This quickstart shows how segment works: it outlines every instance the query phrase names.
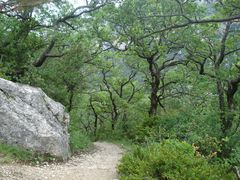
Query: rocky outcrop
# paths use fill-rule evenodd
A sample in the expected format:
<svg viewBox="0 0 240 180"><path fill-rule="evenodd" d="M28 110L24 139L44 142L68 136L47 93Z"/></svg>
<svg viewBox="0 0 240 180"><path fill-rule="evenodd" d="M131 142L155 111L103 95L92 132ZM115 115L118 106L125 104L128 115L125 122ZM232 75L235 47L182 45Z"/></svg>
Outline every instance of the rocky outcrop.
<svg viewBox="0 0 240 180"><path fill-rule="evenodd" d="M51 99L39 88L31 87L31 86L14 83L0 78L0 140L12 145L18 145L31 150L42 153L47 153L60 158L64 160L70 156L69 140L69 136L67 131L67 127L69 122L69 116L64 110L64 106L56 102Z"/></svg>

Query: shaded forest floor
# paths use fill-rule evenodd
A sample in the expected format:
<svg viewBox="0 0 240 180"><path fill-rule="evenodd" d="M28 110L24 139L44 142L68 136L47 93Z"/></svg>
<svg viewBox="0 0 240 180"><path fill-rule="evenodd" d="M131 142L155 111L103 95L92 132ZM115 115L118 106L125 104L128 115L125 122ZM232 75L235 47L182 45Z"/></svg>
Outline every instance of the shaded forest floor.
<svg viewBox="0 0 240 180"><path fill-rule="evenodd" d="M116 168L118 162L121 158L123 153L123 149L116 145L111 143L103 142L94 142L94 149L90 152L74 156L66 163L61 163L47 164L40 166L35 166L16 164L12 164L0 165L0 179L9 180L44 180L106 180L112 180L117 179L117 175Z"/></svg>

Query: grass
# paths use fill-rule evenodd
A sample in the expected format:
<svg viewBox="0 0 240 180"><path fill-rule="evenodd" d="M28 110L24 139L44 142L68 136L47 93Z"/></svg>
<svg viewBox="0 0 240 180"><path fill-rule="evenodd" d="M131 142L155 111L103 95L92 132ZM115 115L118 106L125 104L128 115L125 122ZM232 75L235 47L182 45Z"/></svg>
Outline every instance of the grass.
<svg viewBox="0 0 240 180"><path fill-rule="evenodd" d="M0 161L3 163L7 163L12 162L17 160L25 162L32 160L33 156L33 153L30 151L29 151L17 146L11 146L4 143L0 143L0 156L1 160Z"/></svg>
<svg viewBox="0 0 240 180"><path fill-rule="evenodd" d="M0 163L10 163L14 162L25 163L29 163L32 165L40 164L44 162L51 162L59 160L59 159L56 158L47 154L40 154L23 148L18 146L13 146L0 142Z"/></svg>
<svg viewBox="0 0 240 180"><path fill-rule="evenodd" d="M0 163L10 163L14 162L31 164L32 165L41 164L45 162L50 162L59 161L59 159L47 154L42 154L31 151L18 146L14 146L6 144L7 143L0 142ZM72 131L71 134L70 138L70 142L71 150L73 154L82 153L82 152L91 151L92 145L92 139L93 141L96 139L90 137L85 134L84 134L79 131ZM133 144L132 142L119 136L107 136L112 138L101 138L98 140L110 142L118 145L126 150L130 150L132 148Z"/></svg>
<svg viewBox="0 0 240 180"><path fill-rule="evenodd" d="M52 156L48 154L43 154L24 149L24 148L18 146L14 146L6 144L7 143L0 142L0 163L10 163L14 162L23 163L27 163L33 165L41 164L45 162L48 162L61 161L60 159ZM87 151L91 149L91 145L92 143L90 137L84 134L79 131L75 131L71 132L70 140L70 144L71 150L73 154L82 152Z"/></svg>

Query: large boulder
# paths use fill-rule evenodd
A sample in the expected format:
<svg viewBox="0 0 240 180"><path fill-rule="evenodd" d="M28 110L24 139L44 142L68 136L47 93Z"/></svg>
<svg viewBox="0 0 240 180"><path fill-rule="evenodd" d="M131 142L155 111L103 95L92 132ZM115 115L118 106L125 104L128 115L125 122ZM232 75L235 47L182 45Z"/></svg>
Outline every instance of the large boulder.
<svg viewBox="0 0 240 180"><path fill-rule="evenodd" d="M18 145L30 150L32 150L41 153L47 153L54 156L61 158L65 160L70 156L69 139L67 128L69 121L69 115L65 111L64 106L57 102L51 99L39 88L29 86L11 82L0 78L0 140L12 145Z"/></svg>

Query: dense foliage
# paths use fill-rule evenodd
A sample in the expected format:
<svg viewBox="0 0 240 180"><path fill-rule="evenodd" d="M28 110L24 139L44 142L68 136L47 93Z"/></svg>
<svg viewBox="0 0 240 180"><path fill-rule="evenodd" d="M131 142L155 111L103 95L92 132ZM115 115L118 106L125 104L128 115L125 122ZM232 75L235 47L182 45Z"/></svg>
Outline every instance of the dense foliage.
<svg viewBox="0 0 240 180"><path fill-rule="evenodd" d="M184 172L181 176L191 179L198 174L200 179L208 176L213 171L212 176L227 176L226 169L239 176L240 152L240 93L239 89L240 79L240 2L236 0L213 0L209 1L183 0L102 0L84 1L86 5L75 7L67 0L38 1L26 0L2 0L0 6L0 77L14 81L41 87L49 96L65 105L71 116L69 131L71 135L71 141L72 151L75 152L90 144L90 140L107 139L127 139L141 146L147 146L153 143L160 143L149 147L136 150L140 155L129 154L125 157L120 168L121 173L125 171L124 176L134 176L141 177L146 176L157 177L154 171L162 169L159 176L171 179L179 179L179 172ZM136 163L140 163L138 168L134 168L138 173L130 171L134 164L129 164L132 158L136 158ZM179 171L170 171L170 166L174 160ZM187 149L188 153L182 154L174 150L175 146L181 150ZM184 141L196 147L199 157L189 144L179 142ZM159 150L174 153L165 155L157 152ZM139 155L147 159L140 162ZM166 139L174 139L174 141L163 141ZM190 163L194 168L187 168ZM176 159L176 155L183 158ZM156 158L151 154L155 152Z"/></svg>
<svg viewBox="0 0 240 180"><path fill-rule="evenodd" d="M144 148L140 147L136 147L131 154L124 156L119 167L119 171L122 179L173 179L234 179L234 175L228 172L227 165L220 167L219 165L209 164L205 158L198 154L197 156L196 152L193 147L185 142L181 142L173 140L166 140L159 144L154 144Z"/></svg>

